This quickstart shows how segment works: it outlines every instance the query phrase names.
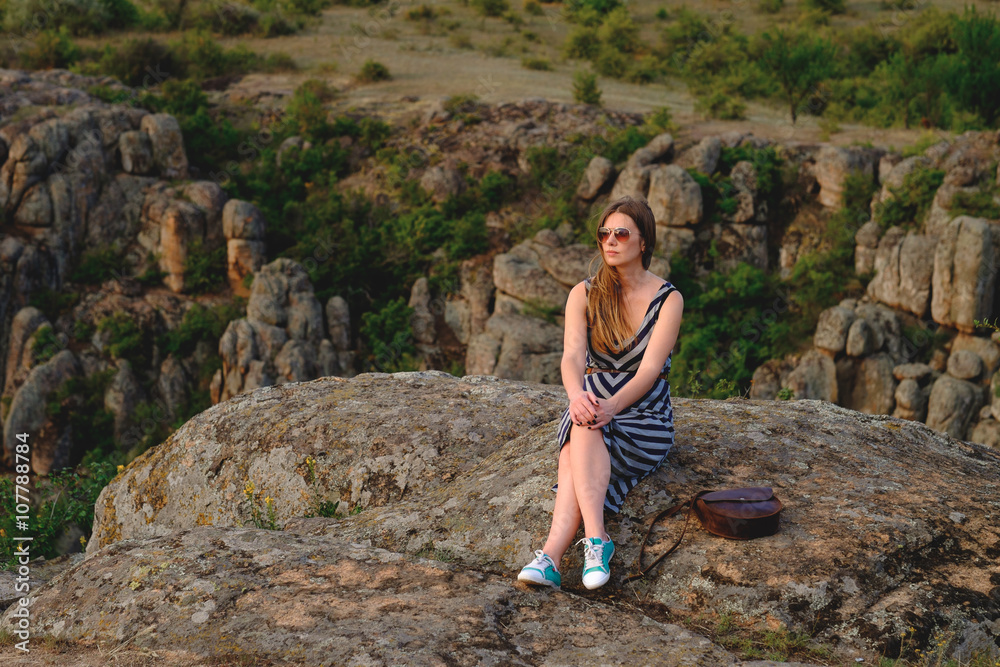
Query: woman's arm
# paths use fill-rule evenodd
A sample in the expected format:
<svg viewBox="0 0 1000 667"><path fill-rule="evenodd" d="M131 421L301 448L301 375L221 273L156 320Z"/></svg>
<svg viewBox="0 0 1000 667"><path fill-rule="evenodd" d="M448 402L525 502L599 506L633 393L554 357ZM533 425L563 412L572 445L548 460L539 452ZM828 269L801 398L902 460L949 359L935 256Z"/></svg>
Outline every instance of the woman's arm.
<svg viewBox="0 0 1000 667"><path fill-rule="evenodd" d="M609 399L600 401L596 422L589 428L599 428L607 424L617 414L647 393L655 382L677 340L683 312L683 296L675 290L669 294L661 307L657 322L650 333L650 339L637 372Z"/></svg>
<svg viewBox="0 0 1000 667"><path fill-rule="evenodd" d="M564 349L561 366L563 384L570 402L569 408L571 417L575 424L594 423L597 411L597 398L592 392L584 391L584 371L586 363L587 345L586 301L586 286L582 281L572 289L567 299L565 314Z"/></svg>

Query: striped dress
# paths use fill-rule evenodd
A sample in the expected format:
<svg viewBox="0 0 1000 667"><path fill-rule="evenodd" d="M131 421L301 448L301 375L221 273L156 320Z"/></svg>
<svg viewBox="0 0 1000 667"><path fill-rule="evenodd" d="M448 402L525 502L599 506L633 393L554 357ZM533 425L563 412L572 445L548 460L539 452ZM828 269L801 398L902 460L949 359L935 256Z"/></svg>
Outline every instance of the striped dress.
<svg viewBox="0 0 1000 667"><path fill-rule="evenodd" d="M643 479L658 468L665 459L674 441L673 413L671 404L669 382L658 377L648 392L615 416L602 430L610 456L611 471L609 484L605 499L605 508L613 513L618 513L627 494ZM668 295L677 289L669 282L664 282L651 301L638 332L620 354L602 354L593 349L588 328L587 366L625 371L637 371L661 307ZM630 373L594 373L584 375L584 388L600 398L609 398L634 376ZM558 440L560 448L568 442L572 425L572 420L568 408L560 421ZM662 371L668 373L671 363L669 354ZM589 291L590 279L585 283Z"/></svg>

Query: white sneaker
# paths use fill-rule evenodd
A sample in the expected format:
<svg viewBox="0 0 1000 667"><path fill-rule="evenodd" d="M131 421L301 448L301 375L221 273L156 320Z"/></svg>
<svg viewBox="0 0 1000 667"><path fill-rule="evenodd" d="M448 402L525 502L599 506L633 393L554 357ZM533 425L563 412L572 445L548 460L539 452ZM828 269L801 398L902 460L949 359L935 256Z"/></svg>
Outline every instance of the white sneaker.
<svg viewBox="0 0 1000 667"><path fill-rule="evenodd" d="M610 540L606 541L600 538L586 538L580 541L584 544L585 563L582 579L584 586L588 589L596 589L606 584L610 578L609 562L615 551L614 543Z"/></svg>

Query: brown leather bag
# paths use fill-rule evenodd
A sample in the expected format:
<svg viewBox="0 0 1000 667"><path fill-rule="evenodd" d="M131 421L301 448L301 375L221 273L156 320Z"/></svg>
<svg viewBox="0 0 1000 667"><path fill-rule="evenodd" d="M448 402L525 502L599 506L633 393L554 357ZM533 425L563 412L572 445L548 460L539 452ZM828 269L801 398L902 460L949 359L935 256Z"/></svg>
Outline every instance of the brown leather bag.
<svg viewBox="0 0 1000 667"><path fill-rule="evenodd" d="M651 522L643 541L636 564L639 573L627 576L626 580L630 581L644 576L679 546L690 522L692 512L697 515L704 529L716 535L732 539L750 539L774 534L778 529L782 503L774 495L771 487L749 487L716 491L700 491L692 498L660 512ZM643 570L641 565L645 548L654 525L661 519L671 517L686 506L690 506L682 533L674 544Z"/></svg>

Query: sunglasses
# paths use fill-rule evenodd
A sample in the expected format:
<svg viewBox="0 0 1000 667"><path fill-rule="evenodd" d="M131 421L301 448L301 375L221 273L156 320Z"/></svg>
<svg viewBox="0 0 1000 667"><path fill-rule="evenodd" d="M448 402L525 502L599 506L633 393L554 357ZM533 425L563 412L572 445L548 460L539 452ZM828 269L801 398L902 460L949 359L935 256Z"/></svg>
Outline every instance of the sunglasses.
<svg viewBox="0 0 1000 667"><path fill-rule="evenodd" d="M602 243L606 241L613 231L616 240L620 242L624 242L628 240L631 232L628 228L620 227L613 228L601 227L597 230L597 240Z"/></svg>

